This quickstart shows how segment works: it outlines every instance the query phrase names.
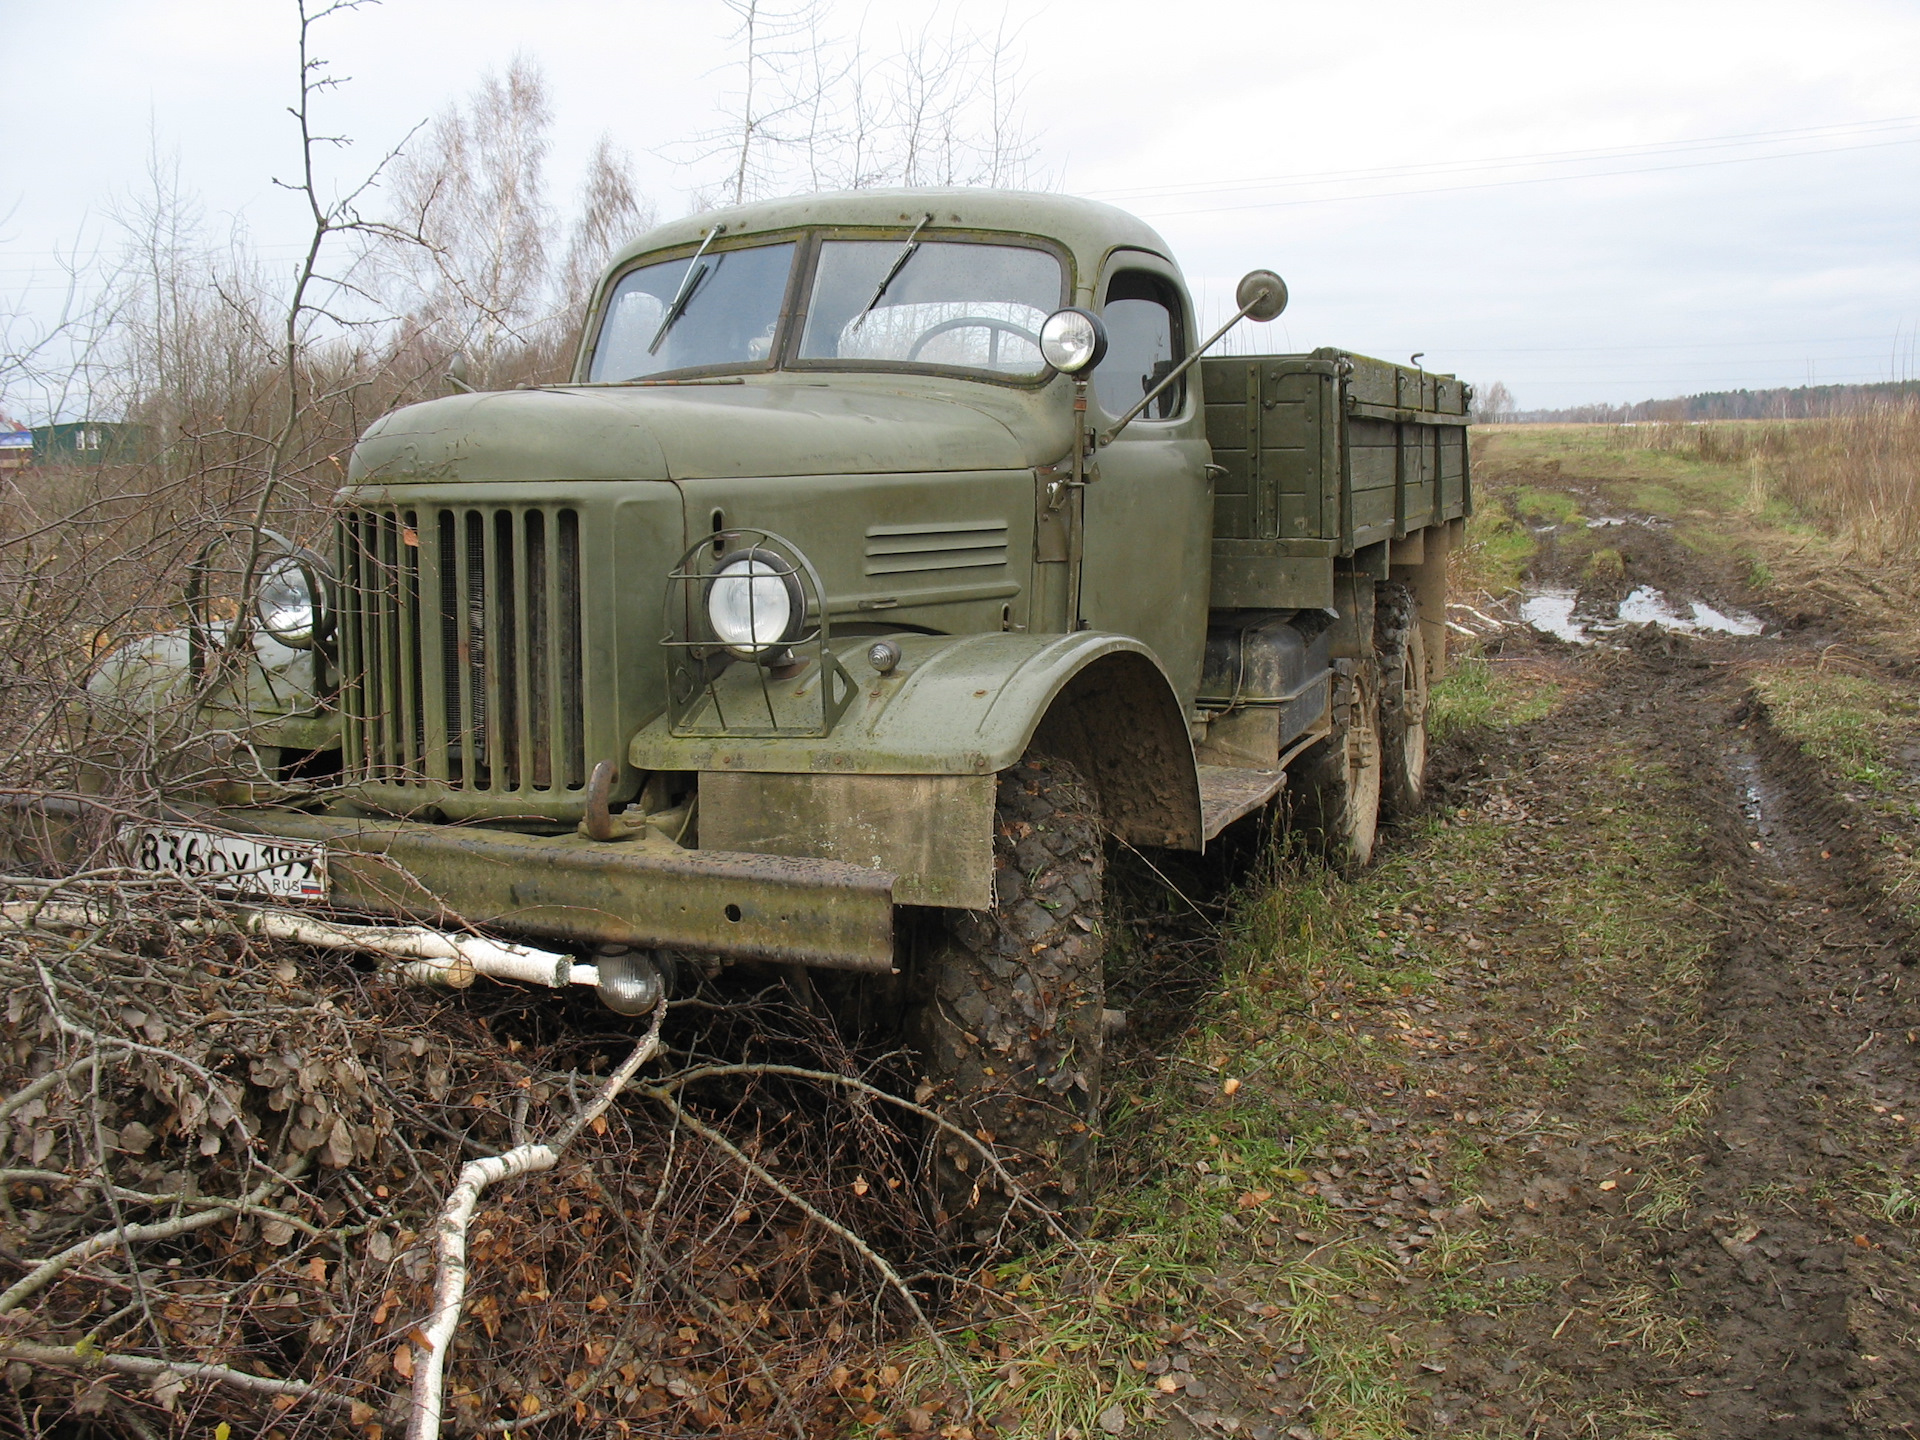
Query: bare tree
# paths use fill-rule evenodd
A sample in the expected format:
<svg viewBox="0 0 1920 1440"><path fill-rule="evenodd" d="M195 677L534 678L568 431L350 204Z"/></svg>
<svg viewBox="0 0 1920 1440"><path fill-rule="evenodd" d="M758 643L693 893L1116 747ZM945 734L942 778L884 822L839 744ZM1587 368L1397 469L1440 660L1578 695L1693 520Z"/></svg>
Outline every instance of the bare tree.
<svg viewBox="0 0 1920 1440"><path fill-rule="evenodd" d="M448 106L431 124L422 140L395 166L392 226L424 243L384 247L381 253L390 273L385 291L412 329L445 352L470 350L482 379L488 379L504 347L537 343L541 326L551 318L548 278L554 219L546 199L544 167L550 147L551 108L546 83L536 62L517 56L504 77L488 73L466 103Z"/></svg>
<svg viewBox="0 0 1920 1440"><path fill-rule="evenodd" d="M1496 381L1475 395L1472 405L1471 418L1475 424L1490 424L1511 422L1517 408L1514 397L1504 382Z"/></svg>
<svg viewBox="0 0 1920 1440"><path fill-rule="evenodd" d="M560 313L577 318L608 260L619 246L655 225L655 208L637 193L632 176L631 156L604 133L597 143L580 190L566 254L557 279Z"/></svg>
<svg viewBox="0 0 1920 1440"><path fill-rule="evenodd" d="M696 195L696 204L738 204L782 191L790 163L806 136L825 144L832 117L827 102L832 85L821 64L833 45L824 35L825 0L800 0L780 6L764 0L722 0L737 22L729 39L737 48L738 88L724 93L721 104L725 124L695 141L702 159L723 159L729 168L725 179L710 190Z"/></svg>
<svg viewBox="0 0 1920 1440"><path fill-rule="evenodd" d="M699 204L738 203L782 193L889 186L968 185L1017 186L1030 183L1036 146L1020 115L1024 82L1018 34L1003 17L990 34L963 25L959 12L936 12L920 29L900 31L893 49L875 52L862 23L846 36L833 34L826 0L775 6L764 0L725 0L738 20L733 34L739 83L723 100L724 124L696 139L693 164L724 163L727 179L696 195Z"/></svg>

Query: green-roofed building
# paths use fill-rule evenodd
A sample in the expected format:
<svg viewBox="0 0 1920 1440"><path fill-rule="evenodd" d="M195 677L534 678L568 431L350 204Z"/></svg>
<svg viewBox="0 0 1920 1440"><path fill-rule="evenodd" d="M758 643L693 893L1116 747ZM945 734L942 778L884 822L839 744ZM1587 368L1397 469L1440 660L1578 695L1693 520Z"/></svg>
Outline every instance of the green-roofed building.
<svg viewBox="0 0 1920 1440"><path fill-rule="evenodd" d="M38 465L71 464L133 463L145 457L147 445L147 427L117 422L81 421L36 427L33 431L33 462Z"/></svg>

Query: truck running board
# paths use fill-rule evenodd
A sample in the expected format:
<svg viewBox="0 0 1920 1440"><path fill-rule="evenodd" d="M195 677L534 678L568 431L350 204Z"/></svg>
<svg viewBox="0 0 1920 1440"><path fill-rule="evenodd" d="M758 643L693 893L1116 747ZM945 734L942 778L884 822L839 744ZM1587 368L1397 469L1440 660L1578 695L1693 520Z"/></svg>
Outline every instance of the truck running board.
<svg viewBox="0 0 1920 1440"><path fill-rule="evenodd" d="M1286 782L1285 771L1272 772L1221 766L1199 765L1197 769L1202 811L1204 842L1210 842L1230 824L1264 805L1280 792Z"/></svg>

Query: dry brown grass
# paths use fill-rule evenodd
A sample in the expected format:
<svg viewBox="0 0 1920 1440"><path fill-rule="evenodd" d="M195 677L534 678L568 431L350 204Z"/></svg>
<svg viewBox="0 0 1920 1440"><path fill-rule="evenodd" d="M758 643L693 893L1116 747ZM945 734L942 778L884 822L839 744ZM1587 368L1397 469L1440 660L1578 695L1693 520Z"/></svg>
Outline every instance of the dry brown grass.
<svg viewBox="0 0 1920 1440"><path fill-rule="evenodd" d="M1831 418L1763 422L1675 423L1636 427L1624 432L1628 444L1685 455L1712 463L1747 465L1760 491L1787 503L1845 542L1862 559L1872 563L1920 557L1920 402L1871 403L1855 413Z"/></svg>

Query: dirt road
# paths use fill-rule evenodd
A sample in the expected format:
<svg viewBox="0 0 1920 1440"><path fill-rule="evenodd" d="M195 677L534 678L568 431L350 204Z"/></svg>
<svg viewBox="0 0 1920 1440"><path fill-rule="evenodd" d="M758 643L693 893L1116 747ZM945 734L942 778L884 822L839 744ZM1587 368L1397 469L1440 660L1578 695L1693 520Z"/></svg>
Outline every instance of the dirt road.
<svg viewBox="0 0 1920 1440"><path fill-rule="evenodd" d="M1649 477L1521 455L1490 466L1492 495L1514 496L1527 588L1462 612L1485 652L1447 687L1437 813L1396 831L1377 870L1345 881L1286 864L1232 907L1224 981L1156 1036L1115 1116L1115 1177L1146 1191L1114 1201L1103 1230L1110 1277L1095 1297L1127 1311L1135 1334L1107 1333L1128 1357L1080 1408L1113 1433L1317 1436L1878 1437L1920 1433L1920 1027L1911 863L1916 788L1912 672L1841 608L1753 583L1760 563L1691 532L1726 534L1721 515L1632 509ZM1009 1377L1046 1346L1044 1323L1004 1350ZM1148 959L1176 931L1172 915L1140 926ZM1008 1409L999 1418L1017 1433L1043 1433Z"/></svg>
<svg viewBox="0 0 1920 1440"><path fill-rule="evenodd" d="M1916 1084L1911 933L1859 886L1863 842L1800 754L1774 736L1749 698L1742 673L1768 641L1683 641L1648 634L1627 650L1555 659L1568 702L1460 775L1452 799L1505 812L1507 874L1528 880L1531 859L1579 867L1582 832L1624 813L1657 832L1645 885L1673 890L1693 914L1675 918L1705 945L1696 977L1671 977L1671 957L1568 945L1525 900L1453 916L1515 965L1490 982L1461 988L1435 1019L1521 1050L1589 996L1580 1051L1531 1084L1496 1065L1487 1085L1458 1081L1451 1102L1502 1110L1532 1097L1550 1113L1534 1135L1490 1136L1480 1185L1493 1247L1515 1258L1513 1277L1545 1281L1535 1302L1441 1326L1431 1338L1455 1357L1427 1406L1430 1428L1548 1405L1596 1434L1621 1434L1629 1421L1722 1437L1900 1434L1920 1424L1913 1219L1870 1204L1913 1172L1920 1091ZM1666 791L1655 804L1635 805L1648 785Z"/></svg>
<svg viewBox="0 0 1920 1440"><path fill-rule="evenodd" d="M1880 851L1901 841L1898 808L1881 817L1777 727L1754 693L1755 673L1814 664L1839 639L1870 657L1872 638L1846 633L1842 616L1801 615L1792 633L1746 638L1645 629L1617 632L1610 648L1558 648L1524 637L1498 646L1496 662L1555 674L1566 698L1551 714L1462 765L1453 796L1468 806L1510 806L1509 872L1538 845L1579 869L1582 830L1624 814L1657 859L1642 880L1650 900L1669 895L1693 914L1681 923L1705 945L1695 986L1677 985L1621 954L1546 954L1530 938L1528 910L1458 915L1523 962L1496 987L1504 995L1537 983L1540 1003L1460 1005L1457 1019L1495 1033L1553 1017L1555 986L1582 987L1553 961L1592 965L1607 974L1582 1052L1541 1094L1559 1132L1498 1154L1481 1189L1512 1253L1529 1252L1552 1291L1486 1326L1453 1327L1447 1342L1482 1386L1436 1390L1429 1421L1544 1400L1596 1433L1623 1433L1629 1421L1707 1436L1896 1435L1920 1431L1920 1291L1914 1192L1920 1101L1912 914L1883 893ZM1674 599L1727 603L1728 579L1644 515L1619 528L1618 570L1548 544L1536 558L1534 585L1575 585L1587 608L1657 583ZM1648 1114L1643 1075L1658 1076L1671 1103ZM1649 785L1665 793L1651 804L1635 799ZM1893 679L1898 657L1876 658Z"/></svg>

